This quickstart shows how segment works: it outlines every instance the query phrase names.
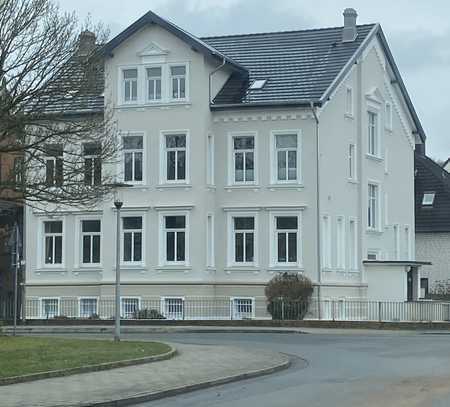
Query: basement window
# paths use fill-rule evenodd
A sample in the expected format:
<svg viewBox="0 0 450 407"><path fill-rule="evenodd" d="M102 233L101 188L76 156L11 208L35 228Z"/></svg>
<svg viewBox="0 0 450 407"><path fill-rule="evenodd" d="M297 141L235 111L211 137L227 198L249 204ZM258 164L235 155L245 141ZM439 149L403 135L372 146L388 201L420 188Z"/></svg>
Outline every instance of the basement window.
<svg viewBox="0 0 450 407"><path fill-rule="evenodd" d="M254 80L250 86L249 90L259 90L263 88L267 81L267 79L262 79L264 80Z"/></svg>
<svg viewBox="0 0 450 407"><path fill-rule="evenodd" d="M432 206L434 202L435 194L435 192L427 192L423 194L422 206Z"/></svg>

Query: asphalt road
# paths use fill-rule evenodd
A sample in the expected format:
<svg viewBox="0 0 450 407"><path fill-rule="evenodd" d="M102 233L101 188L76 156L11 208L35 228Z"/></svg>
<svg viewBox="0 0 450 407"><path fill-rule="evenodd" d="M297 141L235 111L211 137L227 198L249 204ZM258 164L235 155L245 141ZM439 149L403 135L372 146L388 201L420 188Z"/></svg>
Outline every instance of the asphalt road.
<svg viewBox="0 0 450 407"><path fill-rule="evenodd" d="M139 405L139 407L209 407L213 406L228 407L253 406L268 407L331 406L335 407L346 406L408 407L419 406L450 406L450 334L437 335L418 333L381 333L337 334L196 334L134 335L147 339L168 341L175 343L227 344L246 347L276 350L291 355L293 360L292 367L282 372L267 376L225 385Z"/></svg>

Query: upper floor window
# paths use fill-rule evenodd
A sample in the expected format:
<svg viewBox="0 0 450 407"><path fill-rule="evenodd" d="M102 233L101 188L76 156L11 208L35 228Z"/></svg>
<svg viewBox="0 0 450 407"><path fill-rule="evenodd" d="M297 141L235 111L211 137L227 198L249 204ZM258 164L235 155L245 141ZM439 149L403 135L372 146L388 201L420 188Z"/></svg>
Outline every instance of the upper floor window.
<svg viewBox="0 0 450 407"><path fill-rule="evenodd" d="M255 260L255 217L233 217L233 229L234 251L233 262L237 264L253 264Z"/></svg>
<svg viewBox="0 0 450 407"><path fill-rule="evenodd" d="M186 99L186 65L181 65L177 66L170 66L171 84L171 98L179 100L180 99Z"/></svg>
<svg viewBox="0 0 450 407"><path fill-rule="evenodd" d="M235 183L255 183L255 136L234 136L232 141L233 143L233 164L234 174L233 179Z"/></svg>
<svg viewBox="0 0 450 407"><path fill-rule="evenodd" d="M123 145L124 169L123 167L124 175L124 181L127 182L138 182L138 183L143 181L143 135L130 135L128 136L123 136Z"/></svg>
<svg viewBox="0 0 450 407"><path fill-rule="evenodd" d="M82 264L96 264L100 263L100 255L101 225L101 221L97 219L97 220L81 220L82 244Z"/></svg>
<svg viewBox="0 0 450 407"><path fill-rule="evenodd" d="M45 156L46 178L46 186L61 186L63 183L63 145L58 144L45 145Z"/></svg>
<svg viewBox="0 0 450 407"><path fill-rule="evenodd" d="M138 98L138 68L131 68L129 69L125 69L122 71L123 77L123 99L125 103L137 102Z"/></svg>
<svg viewBox="0 0 450 407"><path fill-rule="evenodd" d="M148 101L160 101L162 98L162 67L152 67L147 69L147 81L148 91L147 95Z"/></svg>
<svg viewBox="0 0 450 407"><path fill-rule="evenodd" d="M277 134L275 137L275 151L276 173L276 182L293 182L298 181L298 134Z"/></svg>
<svg viewBox="0 0 450 407"><path fill-rule="evenodd" d="M123 262L133 263L134 262L142 262L142 231L143 227L142 216L136 216L134 217L125 217L122 219L123 233Z"/></svg>
<svg viewBox="0 0 450 407"><path fill-rule="evenodd" d="M102 170L101 153L101 146L97 143L86 143L83 145L84 165L84 181L85 185L100 185L101 183Z"/></svg>
<svg viewBox="0 0 450 407"><path fill-rule="evenodd" d="M378 202L379 196L378 189L378 185L372 184L368 184L368 229L377 229L378 223L378 206L379 208Z"/></svg>
<svg viewBox="0 0 450 407"><path fill-rule="evenodd" d="M368 154L375 156L379 156L379 150L378 152L379 147L378 142L379 144L378 135L378 117L377 113L370 111L368 113Z"/></svg>
<svg viewBox="0 0 450 407"><path fill-rule="evenodd" d="M164 137L164 155L163 159L165 159L165 181L170 181L174 182L179 181L185 181L187 178L187 134L166 134Z"/></svg>
<svg viewBox="0 0 450 407"><path fill-rule="evenodd" d="M63 252L63 225L62 221L44 221L44 238L45 242L44 246L45 264L50 265L62 264Z"/></svg>

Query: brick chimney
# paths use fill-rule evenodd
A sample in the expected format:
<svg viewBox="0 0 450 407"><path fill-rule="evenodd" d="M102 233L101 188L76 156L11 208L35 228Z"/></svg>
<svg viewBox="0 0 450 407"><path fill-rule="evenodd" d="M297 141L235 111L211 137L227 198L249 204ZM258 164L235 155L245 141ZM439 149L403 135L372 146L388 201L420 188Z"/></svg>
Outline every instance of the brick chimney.
<svg viewBox="0 0 450 407"><path fill-rule="evenodd" d="M78 46L77 55L80 56L84 56L84 57L89 55L94 51L96 44L96 36L93 32L86 30L80 33L78 41Z"/></svg>
<svg viewBox="0 0 450 407"><path fill-rule="evenodd" d="M344 19L344 26L342 34L342 42L346 43L347 42L352 42L356 39L357 35L357 29L356 25L357 13L355 9L351 8L346 8L343 13Z"/></svg>

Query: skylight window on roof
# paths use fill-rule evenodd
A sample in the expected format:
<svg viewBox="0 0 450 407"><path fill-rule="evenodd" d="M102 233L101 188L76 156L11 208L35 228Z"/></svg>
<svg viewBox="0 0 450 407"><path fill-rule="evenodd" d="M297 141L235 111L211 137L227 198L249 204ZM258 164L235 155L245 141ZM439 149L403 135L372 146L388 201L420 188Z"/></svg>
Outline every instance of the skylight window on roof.
<svg viewBox="0 0 450 407"><path fill-rule="evenodd" d="M267 81L267 79L262 79L264 80L254 80L250 86L249 90L258 90L263 88Z"/></svg>
<svg viewBox="0 0 450 407"><path fill-rule="evenodd" d="M424 193L422 202L422 206L432 206L434 202L435 194L435 192L427 192L429 193Z"/></svg>

